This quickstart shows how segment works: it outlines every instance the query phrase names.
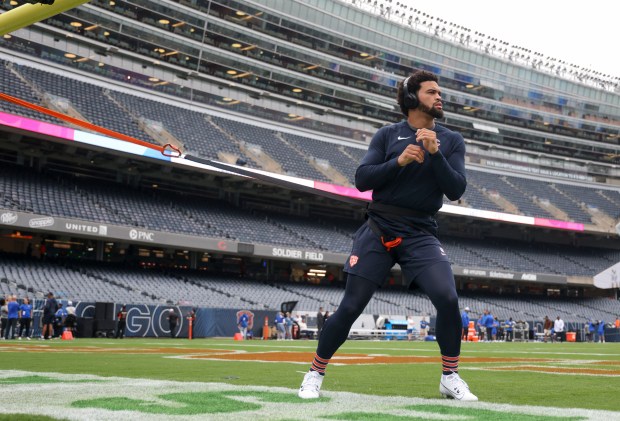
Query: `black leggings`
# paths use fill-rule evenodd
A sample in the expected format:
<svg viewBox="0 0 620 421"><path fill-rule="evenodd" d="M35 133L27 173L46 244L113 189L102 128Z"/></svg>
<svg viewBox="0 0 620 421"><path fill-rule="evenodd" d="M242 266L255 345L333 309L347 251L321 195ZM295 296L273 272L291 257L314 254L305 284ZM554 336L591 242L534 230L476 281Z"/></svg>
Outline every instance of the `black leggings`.
<svg viewBox="0 0 620 421"><path fill-rule="evenodd" d="M437 340L442 356L455 357L460 355L461 337L461 318L458 305L458 298L451 268L448 262L439 262L425 269L415 280L416 284L427 294L437 311L436 326ZM317 354L321 359L330 359L346 340L349 334L351 326L364 310L379 285L365 278L349 274L344 296L336 312L326 321L319 339Z"/></svg>
<svg viewBox="0 0 620 421"><path fill-rule="evenodd" d="M4 337L5 339L9 339L9 334L11 335L11 339L15 339L14 338L17 333L16 328L17 330L17 318L8 318L6 328L4 332Z"/></svg>
<svg viewBox="0 0 620 421"><path fill-rule="evenodd" d="M20 329L19 336L22 337L23 335L24 329L26 333L25 337L30 337L30 334L31 318L21 318L20 321Z"/></svg>

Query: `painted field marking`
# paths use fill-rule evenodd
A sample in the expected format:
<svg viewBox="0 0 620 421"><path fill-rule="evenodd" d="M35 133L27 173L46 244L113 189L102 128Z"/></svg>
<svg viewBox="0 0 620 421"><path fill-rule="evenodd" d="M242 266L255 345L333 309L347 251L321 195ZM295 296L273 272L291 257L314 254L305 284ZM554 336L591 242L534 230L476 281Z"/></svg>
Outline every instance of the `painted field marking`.
<svg viewBox="0 0 620 421"><path fill-rule="evenodd" d="M601 369L582 367L565 367L553 366L531 365L519 365L517 366L497 366L475 367L468 367L468 370L491 371L533 372L537 373L557 375L589 376L604 377L620 377L620 371L618 370Z"/></svg>
<svg viewBox="0 0 620 421"><path fill-rule="evenodd" d="M307 352L293 351L263 351L239 349L199 348L180 347L150 348L123 347L105 348L93 346L77 346L80 344L71 344L71 346L29 346L25 345L11 346L0 346L0 352L17 352L98 353L121 354L148 354L152 355L165 354L165 358L170 358L192 360L211 360L244 362L264 362L306 364L310 363L311 354ZM598 360L570 360L553 358L489 357L463 356L461 361L466 364L472 369L482 369L498 371L532 371L551 374L565 374L597 376L620 376L620 371L614 368L620 366L620 361ZM440 361L438 356L404 355L391 356L383 354L357 354L344 352L333 356L331 365L346 365L350 364L365 365L388 364L436 364ZM591 366L601 365L609 367L604 369ZM559 365L569 366L572 368L556 367ZM578 365L586 365L591 367L575 367ZM505 363L514 364L506 367ZM493 364L503 364L498 366Z"/></svg>
<svg viewBox="0 0 620 421"><path fill-rule="evenodd" d="M549 343L548 348L542 347L537 347L521 351L517 350L505 350L494 347L491 351L495 354L542 354L565 355L600 356L604 356L617 357L618 354L612 350L608 352L593 352L595 351L584 352L578 350L588 348L588 346L577 347L574 352L559 352L553 348L554 344ZM309 349L313 351L316 349L317 341L308 341L306 345L292 345L290 341L285 343L281 342L271 341L261 342L257 344L248 343L248 341L229 342L219 342L209 341L208 346L221 346L229 348L233 347L238 348L263 348L268 345L270 348L277 347L285 349ZM429 353L437 354L439 348L403 348L379 346L378 347L362 346L356 346L359 342L363 342L366 346L374 341L349 341L343 351L347 352L362 351L399 351ZM468 342L463 342L462 354L479 353L489 353L489 349L467 349ZM506 343L495 343L496 347ZM533 342L526 345L535 346ZM385 346L385 341L379 343ZM152 343L158 345L162 343Z"/></svg>
<svg viewBox="0 0 620 421"><path fill-rule="evenodd" d="M394 396L390 397L326 391L320 400L311 401L298 399L294 389L253 386L244 386L216 383L185 382L100 376L3 370L0 374L0 388L3 398L0 413L42 415L77 421L109 421L121 419L129 421L211 420L215 421L244 420L343 420L371 419L392 421L410 419L485 421L527 421L534 418L538 421L566 421L571 420L606 421L619 418L620 412L580 409L526 406L479 402L469 403L436 399L425 399Z"/></svg>

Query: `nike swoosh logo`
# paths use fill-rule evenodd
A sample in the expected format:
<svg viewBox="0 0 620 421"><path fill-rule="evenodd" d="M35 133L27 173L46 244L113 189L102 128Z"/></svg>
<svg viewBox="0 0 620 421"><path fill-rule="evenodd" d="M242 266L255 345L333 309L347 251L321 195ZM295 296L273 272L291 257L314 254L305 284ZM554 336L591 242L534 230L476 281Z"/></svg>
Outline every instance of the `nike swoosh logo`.
<svg viewBox="0 0 620 421"><path fill-rule="evenodd" d="M398 140L403 140L411 138L411 136L407 137L400 137L399 135Z"/></svg>

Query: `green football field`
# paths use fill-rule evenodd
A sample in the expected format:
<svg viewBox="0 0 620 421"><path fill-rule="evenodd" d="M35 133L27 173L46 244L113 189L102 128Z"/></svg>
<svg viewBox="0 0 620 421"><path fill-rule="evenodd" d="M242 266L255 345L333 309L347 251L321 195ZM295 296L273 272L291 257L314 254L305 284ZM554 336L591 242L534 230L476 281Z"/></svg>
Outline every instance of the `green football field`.
<svg viewBox="0 0 620 421"><path fill-rule="evenodd" d="M313 356L317 341L234 341L230 339L81 339L70 341L0 341L0 420L169 420L173 419L218 420L423 420L620 420L620 343L463 343L460 373L481 402L466 403L442 399L439 394L440 363L437 344L433 342L375 341L348 341L332 359L323 384L323 397L315 402L298 399L296 392Z"/></svg>

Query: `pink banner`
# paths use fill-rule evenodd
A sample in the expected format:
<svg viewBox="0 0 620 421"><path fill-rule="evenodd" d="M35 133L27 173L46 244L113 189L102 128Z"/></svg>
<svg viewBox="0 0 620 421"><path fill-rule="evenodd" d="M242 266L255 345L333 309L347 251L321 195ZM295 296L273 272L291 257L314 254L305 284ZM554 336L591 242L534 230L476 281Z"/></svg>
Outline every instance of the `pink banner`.
<svg viewBox="0 0 620 421"><path fill-rule="evenodd" d="M0 112L0 125L22 129L55 137L70 140L75 140L75 133L74 129L69 128L27 118L6 113ZM314 188L331 193L364 201L372 201L372 191L361 192L354 188L336 185L318 181L314 181ZM538 226L575 231L584 231L584 225L579 223L539 218L535 218L534 225Z"/></svg>
<svg viewBox="0 0 620 421"><path fill-rule="evenodd" d="M372 198L372 191L361 192L357 189L343 186L335 185L318 181L314 181L314 188L343 196L371 202Z"/></svg>
<svg viewBox="0 0 620 421"><path fill-rule="evenodd" d="M577 231L584 231L584 225L581 223L570 222L564 221L554 220L542 218L535 218L535 223L534 225L554 228L561 229Z"/></svg>
<svg viewBox="0 0 620 421"><path fill-rule="evenodd" d="M59 126L52 124L6 113L0 112L0 125L23 129L33 132L52 136L69 140L74 140L74 130L70 128Z"/></svg>

